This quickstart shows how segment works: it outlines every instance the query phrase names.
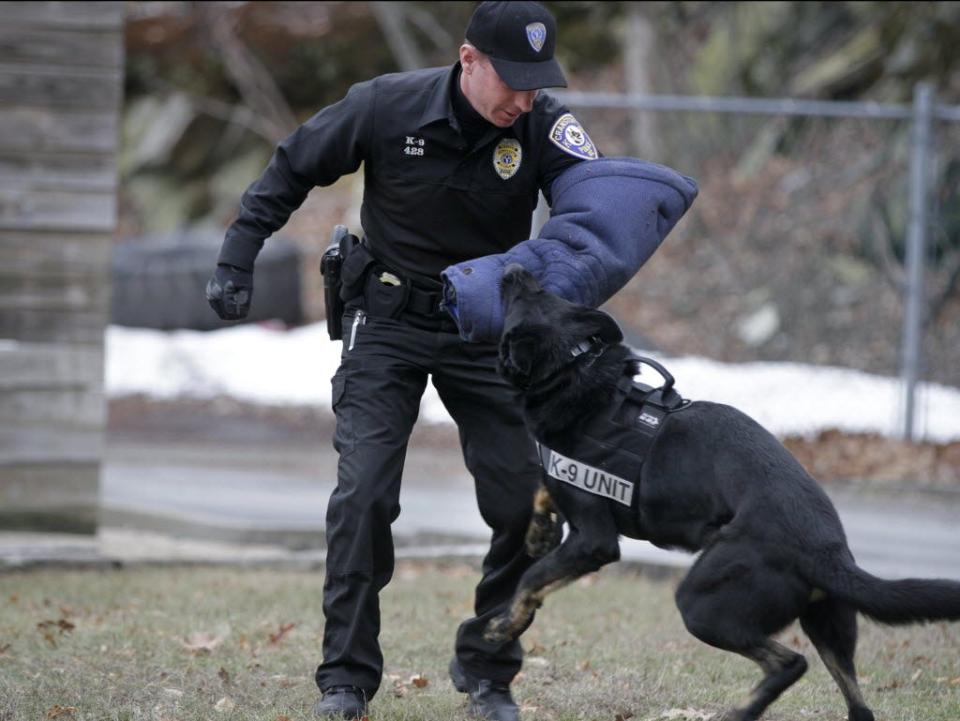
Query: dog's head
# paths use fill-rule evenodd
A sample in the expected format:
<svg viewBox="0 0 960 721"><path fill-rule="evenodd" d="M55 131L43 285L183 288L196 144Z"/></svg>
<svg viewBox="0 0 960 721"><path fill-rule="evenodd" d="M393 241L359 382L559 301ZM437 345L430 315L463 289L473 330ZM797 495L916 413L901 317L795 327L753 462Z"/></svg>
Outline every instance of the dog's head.
<svg viewBox="0 0 960 721"><path fill-rule="evenodd" d="M499 348L499 371L508 382L519 388L527 388L541 380L548 378L573 361L582 350L584 342L598 341L604 344L619 343L624 338L616 321L604 312L568 302L541 288L534 277L520 265L510 264L504 271L501 291L505 309L505 320Z"/></svg>

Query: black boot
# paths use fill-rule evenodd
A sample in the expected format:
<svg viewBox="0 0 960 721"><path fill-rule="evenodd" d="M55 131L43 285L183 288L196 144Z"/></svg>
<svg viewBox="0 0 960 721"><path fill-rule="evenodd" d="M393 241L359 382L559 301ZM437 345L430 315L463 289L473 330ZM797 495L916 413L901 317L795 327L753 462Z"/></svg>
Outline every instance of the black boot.
<svg viewBox="0 0 960 721"><path fill-rule="evenodd" d="M365 718L367 712L365 692L361 689L353 686L334 686L325 690L321 699L314 707L314 714L319 717L333 719L349 719L353 720Z"/></svg>
<svg viewBox="0 0 960 721"><path fill-rule="evenodd" d="M487 679L476 679L468 675L455 657L451 662L449 668L450 677L456 690L468 694L470 701L469 711L471 715L490 721L519 721L519 708L511 696L508 683L495 681Z"/></svg>

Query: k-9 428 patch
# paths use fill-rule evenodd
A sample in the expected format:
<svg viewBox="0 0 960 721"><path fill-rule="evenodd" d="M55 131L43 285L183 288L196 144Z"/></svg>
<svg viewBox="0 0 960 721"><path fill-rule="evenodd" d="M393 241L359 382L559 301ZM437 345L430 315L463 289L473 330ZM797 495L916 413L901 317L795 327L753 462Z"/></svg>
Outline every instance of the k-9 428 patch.
<svg viewBox="0 0 960 721"><path fill-rule="evenodd" d="M519 141L513 138L503 138L494 149L493 160L494 167L497 173L503 180L507 180L514 176L519 168L522 158L522 149Z"/></svg>
<svg viewBox="0 0 960 721"><path fill-rule="evenodd" d="M597 149L588 135L572 114L567 113L558 118L550 132L550 141L565 152L576 157L588 160L597 159L598 155Z"/></svg>

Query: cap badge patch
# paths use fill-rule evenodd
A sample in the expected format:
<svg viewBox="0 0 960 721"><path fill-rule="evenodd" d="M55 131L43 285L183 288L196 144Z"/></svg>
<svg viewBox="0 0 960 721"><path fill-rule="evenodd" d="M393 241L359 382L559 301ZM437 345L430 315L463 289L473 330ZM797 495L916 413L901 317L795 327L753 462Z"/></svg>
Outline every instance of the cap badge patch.
<svg viewBox="0 0 960 721"><path fill-rule="evenodd" d="M546 38L546 28L544 24L540 22L535 22L527 25L525 29L529 43L534 50L539 53L545 44Z"/></svg>
<svg viewBox="0 0 960 721"><path fill-rule="evenodd" d="M514 176L519 168L522 157L522 150L519 141L513 138L503 138L495 148L493 156L493 162L495 170L501 179L507 180Z"/></svg>
<svg viewBox="0 0 960 721"><path fill-rule="evenodd" d="M597 159L598 155L597 149L588 135L572 114L568 113L561 116L554 124L550 132L550 141L565 152L576 157L587 160Z"/></svg>

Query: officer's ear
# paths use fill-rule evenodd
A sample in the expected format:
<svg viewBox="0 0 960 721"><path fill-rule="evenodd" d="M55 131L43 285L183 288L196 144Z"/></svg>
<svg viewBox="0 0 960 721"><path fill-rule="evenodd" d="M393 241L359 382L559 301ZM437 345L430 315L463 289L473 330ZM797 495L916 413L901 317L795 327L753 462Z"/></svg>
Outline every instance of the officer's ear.
<svg viewBox="0 0 960 721"><path fill-rule="evenodd" d="M483 62L486 57L483 53L474 46L468 42L464 42L460 47L459 51L460 61L463 73L469 76L476 72L476 68Z"/></svg>
<svg viewBox="0 0 960 721"><path fill-rule="evenodd" d="M473 67L479 58L479 52L475 47L468 43L465 43L460 46L459 53L459 57L462 69L464 73L469 74L473 73Z"/></svg>

